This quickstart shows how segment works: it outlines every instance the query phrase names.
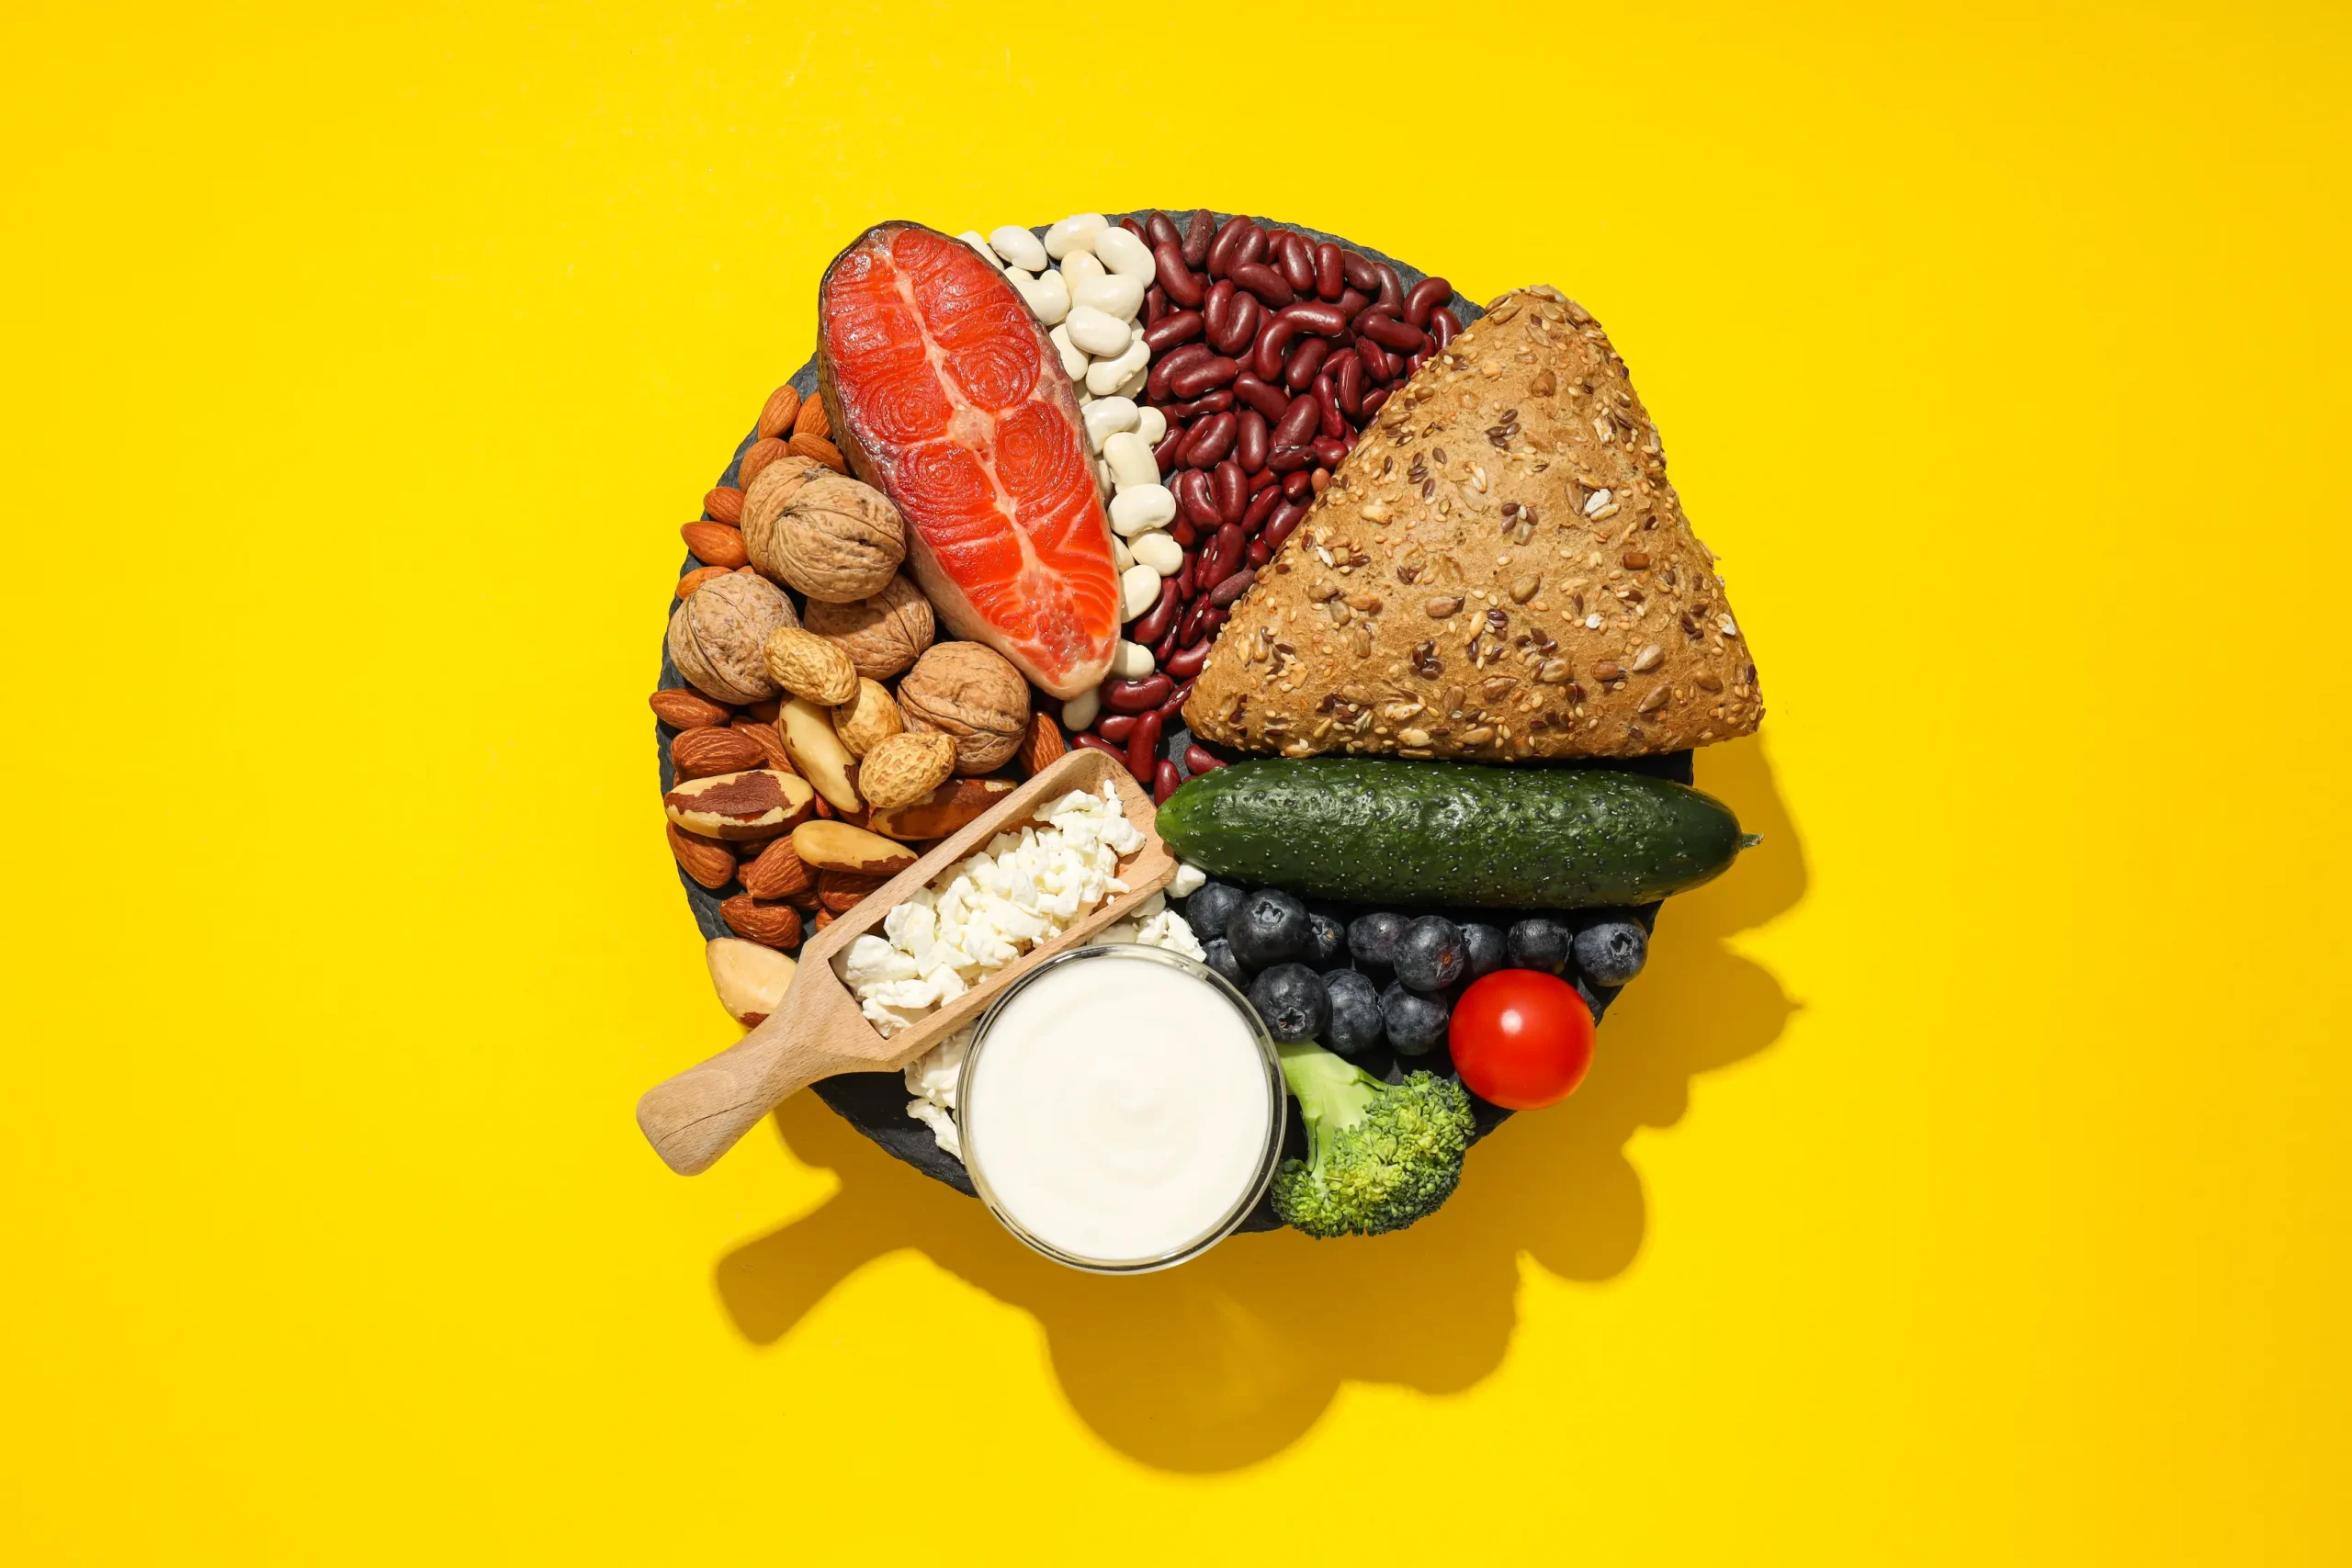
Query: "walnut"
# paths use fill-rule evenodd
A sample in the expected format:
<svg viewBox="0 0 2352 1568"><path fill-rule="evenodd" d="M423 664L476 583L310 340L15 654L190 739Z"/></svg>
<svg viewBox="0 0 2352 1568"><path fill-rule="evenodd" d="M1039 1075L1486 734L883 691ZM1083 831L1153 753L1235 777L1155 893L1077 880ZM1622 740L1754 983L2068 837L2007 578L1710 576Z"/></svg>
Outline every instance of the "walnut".
<svg viewBox="0 0 2352 1568"><path fill-rule="evenodd" d="M844 605L811 599L804 620L808 629L842 645L863 678L888 681L906 671L934 642L936 619L929 601L907 577L898 574L877 593Z"/></svg>
<svg viewBox="0 0 2352 1568"><path fill-rule="evenodd" d="M953 776L958 755L958 743L945 733L901 733L883 739L861 760L858 788L871 808L888 810L923 800Z"/></svg>
<svg viewBox="0 0 2352 1568"><path fill-rule="evenodd" d="M772 463L756 478L743 501L741 528L750 562L762 575L792 587L814 601L848 604L885 591L905 556L905 525L897 509L879 491L806 459L786 459Z"/></svg>
<svg viewBox="0 0 2352 1568"><path fill-rule="evenodd" d="M1028 685L1015 668L1000 654L976 642L952 641L936 645L922 655L899 685L898 697L909 730L920 733L937 730L956 739L957 773L968 776L988 773L1010 761L1020 745L1029 716Z"/></svg>
<svg viewBox="0 0 2352 1568"><path fill-rule="evenodd" d="M851 701L835 706L832 717L836 734L853 756L861 758L885 739L901 732L904 727L902 714L889 693L875 680L860 678Z"/></svg>
<svg viewBox="0 0 2352 1568"><path fill-rule="evenodd" d="M749 704L775 696L779 689L767 671L763 652L770 633L799 624L789 600L782 591L760 577L730 572L710 581L678 604L670 620L666 637L669 656L681 675L696 689L723 704Z"/></svg>

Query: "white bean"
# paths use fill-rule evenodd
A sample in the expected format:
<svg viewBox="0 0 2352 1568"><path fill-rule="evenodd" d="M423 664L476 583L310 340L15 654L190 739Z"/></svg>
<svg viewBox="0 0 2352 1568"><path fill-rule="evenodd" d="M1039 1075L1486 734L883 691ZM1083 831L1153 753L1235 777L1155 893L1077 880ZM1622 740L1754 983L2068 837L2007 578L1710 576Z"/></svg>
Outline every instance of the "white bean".
<svg viewBox="0 0 2352 1568"><path fill-rule="evenodd" d="M1109 272L1136 278L1148 286L1156 281L1156 264L1151 253L1141 240L1123 229L1108 227L1095 238L1094 253Z"/></svg>
<svg viewBox="0 0 2352 1568"><path fill-rule="evenodd" d="M1115 359L1101 360L1090 367L1085 377L1088 389L1099 396L1119 395L1134 399L1148 378L1149 349L1137 341Z"/></svg>
<svg viewBox="0 0 2352 1568"><path fill-rule="evenodd" d="M1165 414L1157 407L1144 406L1138 409L1136 432L1155 447L1165 438L1168 427Z"/></svg>
<svg viewBox="0 0 2352 1568"><path fill-rule="evenodd" d="M1125 353L1131 345L1132 336L1126 322L1089 306L1075 305L1066 318L1071 341L1079 347L1098 357L1116 357Z"/></svg>
<svg viewBox="0 0 2352 1568"><path fill-rule="evenodd" d="M1132 400L1117 397L1103 397L1089 401L1084 408L1084 419L1091 444L1098 453L1112 434L1136 429L1141 412Z"/></svg>
<svg viewBox="0 0 2352 1568"><path fill-rule="evenodd" d="M1046 254L1057 261L1074 254L1091 250L1094 236L1108 227L1107 218L1098 212L1071 215L1049 227L1042 243Z"/></svg>
<svg viewBox="0 0 2352 1568"><path fill-rule="evenodd" d="M1136 563L1136 559L1126 541L1114 533L1112 536L1113 552L1115 570L1122 574Z"/></svg>
<svg viewBox="0 0 2352 1568"><path fill-rule="evenodd" d="M1118 432L1107 436L1102 453L1114 478L1123 488L1159 483L1159 474L1152 446L1132 432Z"/></svg>
<svg viewBox="0 0 2352 1568"><path fill-rule="evenodd" d="M1139 564L1127 569L1120 577L1122 598L1122 623L1133 621L1153 608L1160 596L1160 577L1149 568Z"/></svg>
<svg viewBox="0 0 2352 1568"><path fill-rule="evenodd" d="M1087 355L1075 346L1069 338L1067 324L1052 326L1048 334L1060 357L1060 361L1066 375L1076 380L1087 375L1089 367Z"/></svg>
<svg viewBox="0 0 2352 1568"><path fill-rule="evenodd" d="M990 263L992 266L1001 267L1001 263L990 248L986 238L975 230L968 230L956 236L959 240L967 244Z"/></svg>
<svg viewBox="0 0 2352 1568"><path fill-rule="evenodd" d="M1034 282L1021 288L1021 291L1038 318L1049 327L1065 320L1071 306L1071 299L1065 282L1057 272L1046 270Z"/></svg>
<svg viewBox="0 0 2352 1568"><path fill-rule="evenodd" d="M1061 716L1064 726L1072 731L1081 731L1090 727L1101 712L1101 698L1099 689L1090 689L1064 702L1061 708Z"/></svg>
<svg viewBox="0 0 2352 1568"><path fill-rule="evenodd" d="M1126 548L1134 559L1150 567L1162 577L1176 575L1182 569L1184 558L1182 549L1166 531L1154 530L1136 536Z"/></svg>
<svg viewBox="0 0 2352 1568"><path fill-rule="evenodd" d="M1124 321L1133 321L1141 308L1145 291L1145 286L1135 277L1114 274L1084 281L1070 295L1075 302Z"/></svg>
<svg viewBox="0 0 2352 1568"><path fill-rule="evenodd" d="M1112 676L1124 679L1139 680L1148 676L1157 666L1150 649L1123 637L1116 643L1109 668ZM1152 603L1156 604L1159 595L1155 582Z"/></svg>
<svg viewBox="0 0 2352 1568"><path fill-rule="evenodd" d="M1098 278L1106 275L1106 270L1101 261L1090 250L1074 253L1063 260L1059 270L1073 291L1081 284L1091 278Z"/></svg>
<svg viewBox="0 0 2352 1568"><path fill-rule="evenodd" d="M1033 272L1043 271L1051 262L1042 243L1025 228L1007 225L992 230L988 236L988 243L1008 264Z"/></svg>
<svg viewBox="0 0 2352 1568"><path fill-rule="evenodd" d="M1130 539L1155 529L1163 528L1175 519L1176 502L1171 491L1162 485L1154 484L1125 489L1114 497L1110 508L1112 525L1117 534Z"/></svg>

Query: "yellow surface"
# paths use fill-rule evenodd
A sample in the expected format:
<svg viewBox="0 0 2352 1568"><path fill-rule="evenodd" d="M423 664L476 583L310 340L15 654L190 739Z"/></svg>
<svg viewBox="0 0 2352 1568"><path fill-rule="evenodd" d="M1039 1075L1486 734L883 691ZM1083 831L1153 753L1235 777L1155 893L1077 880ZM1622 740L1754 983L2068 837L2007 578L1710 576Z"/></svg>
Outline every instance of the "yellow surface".
<svg viewBox="0 0 2352 1568"><path fill-rule="evenodd" d="M699 5L98 6L16 0L0 18L6 499L6 1281L0 1281L0 1533L20 1562L835 1562L884 1554L1162 1562L2318 1562L2347 1560L2344 534L2347 22L2324 6L1383 7L1181 14ZM1631 361L1765 667L1767 736L1705 754L1699 773L1769 838L1729 881L1674 905L1583 1093L1477 1151L1458 1201L1415 1233L1364 1246L1247 1238L1168 1277L1112 1282L1057 1271L804 1103L703 1179L664 1174L629 1121L636 1092L728 1040L657 826L648 690L677 534L768 390L807 353L820 264L868 220L986 225L1198 199L1320 223L1446 272L1474 296L1554 280L1600 313Z"/></svg>

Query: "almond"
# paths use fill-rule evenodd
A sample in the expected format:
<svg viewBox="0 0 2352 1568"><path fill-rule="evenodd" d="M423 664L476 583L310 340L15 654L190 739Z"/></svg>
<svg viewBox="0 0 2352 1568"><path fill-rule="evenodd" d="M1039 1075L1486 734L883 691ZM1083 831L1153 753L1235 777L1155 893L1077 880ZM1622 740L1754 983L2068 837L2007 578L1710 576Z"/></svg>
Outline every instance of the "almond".
<svg viewBox="0 0 2352 1568"><path fill-rule="evenodd" d="M743 712L751 719L756 722L770 724L777 724L784 699L780 695L744 705Z"/></svg>
<svg viewBox="0 0 2352 1568"><path fill-rule="evenodd" d="M1017 761L1024 777L1033 776L1069 750L1057 721L1049 714L1035 712L1023 737L1017 755Z"/></svg>
<svg viewBox="0 0 2352 1568"><path fill-rule="evenodd" d="M748 558L743 538L740 531L732 526L714 522L695 522L682 525L681 536L695 558L708 566L730 570L747 565Z"/></svg>
<svg viewBox="0 0 2352 1568"><path fill-rule="evenodd" d="M956 750L955 738L937 732L921 734L903 732L883 739L862 757L857 789L872 809L887 809L924 800L955 775Z"/></svg>
<svg viewBox="0 0 2352 1568"><path fill-rule="evenodd" d="M675 596L682 601L689 597L696 591L713 580L731 575L729 569L714 566L705 566L691 571L680 578L675 590Z"/></svg>
<svg viewBox="0 0 2352 1568"><path fill-rule="evenodd" d="M788 447L793 454L808 457L824 464L838 472L847 474L848 467L838 448L829 440L823 437L798 433L791 438Z"/></svg>
<svg viewBox="0 0 2352 1568"><path fill-rule="evenodd" d="M891 876L913 864L917 857L906 847L870 831L836 821L810 820L802 823L793 830L793 847L804 863L820 872L831 871L882 877Z"/></svg>
<svg viewBox="0 0 2352 1568"><path fill-rule="evenodd" d="M749 1028L762 1021L779 1006L796 974L795 961L764 946L731 937L716 939L706 945L707 964L722 1007L739 1022Z"/></svg>
<svg viewBox="0 0 2352 1568"><path fill-rule="evenodd" d="M671 741L671 761L679 779L694 779L763 768L765 759L762 749L752 738L732 728L704 727L684 730Z"/></svg>
<svg viewBox="0 0 2352 1568"><path fill-rule="evenodd" d="M885 876L870 876L831 871L820 873L817 880L820 908L835 914L845 913L870 894L890 880Z"/></svg>
<svg viewBox="0 0 2352 1568"><path fill-rule="evenodd" d="M778 458L786 455L788 448L786 443L781 439L771 437L756 441L745 452L739 466L738 485L747 492L761 471Z"/></svg>
<svg viewBox="0 0 2352 1568"><path fill-rule="evenodd" d="M762 439L780 437L793 428L802 402L801 394L788 383L776 389L770 395L757 421L757 434Z"/></svg>
<svg viewBox="0 0 2352 1568"><path fill-rule="evenodd" d="M801 861L788 835L773 840L753 859L745 862L737 873L745 889L758 898L784 899L812 887L815 878Z"/></svg>
<svg viewBox="0 0 2352 1568"><path fill-rule="evenodd" d="M677 863L694 881L705 887L715 891L735 879L737 867L734 853L723 843L685 832L673 823L666 825L669 843Z"/></svg>
<svg viewBox="0 0 2352 1568"><path fill-rule="evenodd" d="M738 488L722 486L709 490L704 499L704 508L712 520L733 526L739 526L742 518L743 492Z"/></svg>
<svg viewBox="0 0 2352 1568"><path fill-rule="evenodd" d="M831 911L820 911L813 918L812 930L821 932L837 918Z"/></svg>
<svg viewBox="0 0 2352 1568"><path fill-rule="evenodd" d="M793 423L793 434L829 439L831 433L829 417L820 399L810 398L805 400L797 412Z"/></svg>
<svg viewBox="0 0 2352 1568"><path fill-rule="evenodd" d="M730 727L749 738L761 750L763 761L757 765L786 773L796 773L775 724L738 717Z"/></svg>
<svg viewBox="0 0 2352 1568"><path fill-rule="evenodd" d="M745 893L723 900L718 907L722 920L740 936L770 948L787 949L798 946L801 939L801 919L799 911L788 904L759 900Z"/></svg>
<svg viewBox="0 0 2352 1568"><path fill-rule="evenodd" d="M846 703L858 694L860 679L850 655L834 642L797 626L784 626L772 631L764 643L763 654L768 675L789 694L829 707Z"/></svg>
<svg viewBox="0 0 2352 1568"><path fill-rule="evenodd" d="M659 690L649 698L650 705L661 720L675 728L684 729L725 723L729 719L731 710L684 687Z"/></svg>

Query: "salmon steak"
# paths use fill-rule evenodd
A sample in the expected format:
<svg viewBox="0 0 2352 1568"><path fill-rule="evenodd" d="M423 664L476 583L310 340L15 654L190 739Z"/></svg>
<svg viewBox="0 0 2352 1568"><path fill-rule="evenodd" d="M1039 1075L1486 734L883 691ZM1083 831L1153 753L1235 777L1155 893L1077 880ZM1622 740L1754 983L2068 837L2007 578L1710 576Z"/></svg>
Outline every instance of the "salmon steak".
<svg viewBox="0 0 2352 1568"><path fill-rule="evenodd" d="M909 567L938 615L957 636L996 649L1039 688L1065 699L1098 686L1107 672L1119 633L1120 590L1108 519L1090 457L1075 389L1042 326L1002 273L963 243L915 223L889 222L869 229L831 263L820 285L819 384L835 441L859 478L888 494L909 524Z"/></svg>

